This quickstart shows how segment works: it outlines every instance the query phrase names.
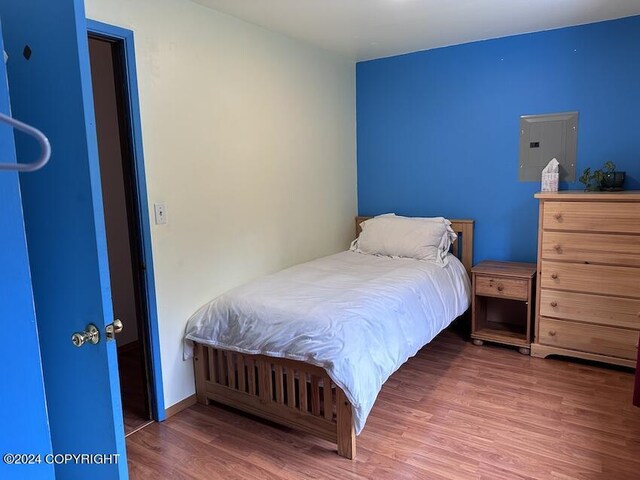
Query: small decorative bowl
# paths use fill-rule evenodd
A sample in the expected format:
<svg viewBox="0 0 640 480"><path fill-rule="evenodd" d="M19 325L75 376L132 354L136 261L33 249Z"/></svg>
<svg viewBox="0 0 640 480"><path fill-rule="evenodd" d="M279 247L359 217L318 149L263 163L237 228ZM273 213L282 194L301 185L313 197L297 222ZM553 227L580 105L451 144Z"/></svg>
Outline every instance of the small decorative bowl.
<svg viewBox="0 0 640 480"><path fill-rule="evenodd" d="M625 179L625 172L619 171L603 173L603 179L601 184L602 190L609 191L619 191L623 190L623 186Z"/></svg>

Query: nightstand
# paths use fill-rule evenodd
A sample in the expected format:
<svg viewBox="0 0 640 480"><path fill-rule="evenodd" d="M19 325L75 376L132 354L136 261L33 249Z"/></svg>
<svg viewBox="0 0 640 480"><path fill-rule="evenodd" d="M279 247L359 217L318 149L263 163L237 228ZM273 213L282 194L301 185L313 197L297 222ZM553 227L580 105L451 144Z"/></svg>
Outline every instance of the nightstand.
<svg viewBox="0 0 640 480"><path fill-rule="evenodd" d="M475 345L481 345L486 341L519 347L520 353L528 355L530 351L532 332L532 324L536 275L536 264L530 263L500 262L496 261L483 261L472 268L472 284L473 288L472 309L472 331L471 336Z"/></svg>

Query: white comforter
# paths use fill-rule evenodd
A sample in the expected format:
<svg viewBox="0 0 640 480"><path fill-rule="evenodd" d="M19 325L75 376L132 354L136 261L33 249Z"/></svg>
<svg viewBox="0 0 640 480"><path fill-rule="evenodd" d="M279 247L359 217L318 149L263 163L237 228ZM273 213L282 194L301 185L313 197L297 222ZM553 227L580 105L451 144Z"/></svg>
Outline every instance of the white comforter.
<svg viewBox="0 0 640 480"><path fill-rule="evenodd" d="M470 295L469 279L461 263L453 255L445 268L429 262L374 256L347 251L299 265L256 280L227 292L198 310L188 321L185 338L185 358L192 356L192 340L202 343L248 354L261 354L298 360L323 367L336 384L341 387L354 407L354 427L359 434L383 384L392 373L468 308Z"/></svg>

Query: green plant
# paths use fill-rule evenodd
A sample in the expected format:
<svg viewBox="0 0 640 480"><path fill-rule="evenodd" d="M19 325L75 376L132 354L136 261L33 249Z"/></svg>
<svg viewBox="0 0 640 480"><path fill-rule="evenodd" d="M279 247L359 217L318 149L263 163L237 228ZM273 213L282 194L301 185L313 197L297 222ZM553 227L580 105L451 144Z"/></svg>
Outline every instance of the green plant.
<svg viewBox="0 0 640 480"><path fill-rule="evenodd" d="M595 191L599 190L603 179L603 173L599 170L594 170L592 173L590 168L586 168L583 173L579 178L579 182L585 185L585 191Z"/></svg>
<svg viewBox="0 0 640 480"><path fill-rule="evenodd" d="M611 173L615 171L616 170L616 166L615 163L609 160L610 161L606 161L604 165L604 169L606 172L607 173Z"/></svg>
<svg viewBox="0 0 640 480"><path fill-rule="evenodd" d="M580 183L585 184L585 191L598 191L601 187L606 173L611 173L615 171L616 167L615 163L609 160L610 161L606 161L602 169L598 169L591 172L591 168L586 168L578 179Z"/></svg>

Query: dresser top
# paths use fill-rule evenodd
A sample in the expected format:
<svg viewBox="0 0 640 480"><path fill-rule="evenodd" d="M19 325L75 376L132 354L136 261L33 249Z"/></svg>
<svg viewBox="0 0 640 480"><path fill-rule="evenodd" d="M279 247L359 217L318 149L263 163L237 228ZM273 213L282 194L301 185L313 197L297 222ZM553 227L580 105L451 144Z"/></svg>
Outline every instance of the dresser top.
<svg viewBox="0 0 640 480"><path fill-rule="evenodd" d="M539 192L535 194L535 198L546 200L572 200L591 201L595 200L606 201L640 201L640 191L636 190L631 190L615 192L600 191L594 192L590 192L579 190L563 190L565 191L551 192Z"/></svg>
<svg viewBox="0 0 640 480"><path fill-rule="evenodd" d="M531 278L535 275L537 267L535 263L506 262L486 260L479 263L472 268L473 273L526 278Z"/></svg>

